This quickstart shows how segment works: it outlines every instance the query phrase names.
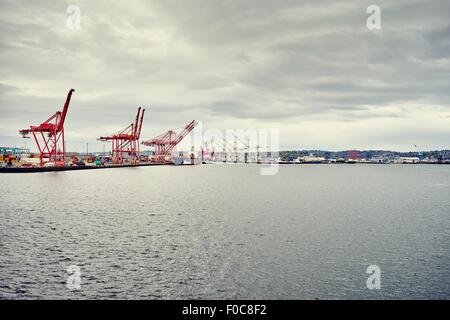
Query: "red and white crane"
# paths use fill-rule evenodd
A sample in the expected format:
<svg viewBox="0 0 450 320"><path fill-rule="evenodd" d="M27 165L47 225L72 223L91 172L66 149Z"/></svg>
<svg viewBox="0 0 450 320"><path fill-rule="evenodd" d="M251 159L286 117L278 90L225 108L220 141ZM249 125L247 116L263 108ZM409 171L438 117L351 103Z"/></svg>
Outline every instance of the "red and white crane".
<svg viewBox="0 0 450 320"><path fill-rule="evenodd" d="M131 164L139 164L140 158L140 147L139 142L145 110L140 108L139 106L135 122L131 124L124 129L112 135L100 137L99 140L104 142L111 141L112 145L112 162L115 164L122 164L127 155L131 157Z"/></svg>
<svg viewBox="0 0 450 320"><path fill-rule="evenodd" d="M142 142L142 144L147 146L154 147L155 154L154 159L158 162L172 162L172 154L177 144L179 144L195 127L198 123L197 121L193 120L183 128L181 132L177 133L173 130L169 130L169 131L158 136L152 139Z"/></svg>
<svg viewBox="0 0 450 320"><path fill-rule="evenodd" d="M29 138L30 133L33 135L39 151L40 157L40 165L43 166L48 163L53 166L65 166L65 151L64 128L64 124L71 98L72 94L75 90L71 88L67 95L65 103L62 112L58 111L51 117L43 123L38 126L31 125L29 129L24 129L19 131L23 138Z"/></svg>

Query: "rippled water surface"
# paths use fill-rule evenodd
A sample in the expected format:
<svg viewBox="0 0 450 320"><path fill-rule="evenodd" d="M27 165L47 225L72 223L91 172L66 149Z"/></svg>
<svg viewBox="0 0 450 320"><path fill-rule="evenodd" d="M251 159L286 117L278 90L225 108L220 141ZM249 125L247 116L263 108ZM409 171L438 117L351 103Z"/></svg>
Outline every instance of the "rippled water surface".
<svg viewBox="0 0 450 320"><path fill-rule="evenodd" d="M284 165L276 176L261 176L257 165L205 165L181 167L167 166L33 174L0 174L0 298L66 298L147 299L218 298L259 299L450 298L450 166L416 165ZM66 287L67 270L71 264L81 268L81 289L73 292ZM366 268L374 264L381 268L381 290L368 290Z"/></svg>

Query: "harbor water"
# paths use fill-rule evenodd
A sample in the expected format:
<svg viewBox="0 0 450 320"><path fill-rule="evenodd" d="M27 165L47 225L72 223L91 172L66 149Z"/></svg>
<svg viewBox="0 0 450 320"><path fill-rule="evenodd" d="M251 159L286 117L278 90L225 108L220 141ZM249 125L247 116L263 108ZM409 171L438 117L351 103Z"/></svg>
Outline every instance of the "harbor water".
<svg viewBox="0 0 450 320"><path fill-rule="evenodd" d="M7 299L329 299L450 299L450 165L281 165L277 175L262 176L258 165L227 165L165 166L22 174L0 174L0 298ZM367 289L368 270L370 265L378 266L381 273L380 289ZM77 290L67 286L69 265L80 269L81 286Z"/></svg>

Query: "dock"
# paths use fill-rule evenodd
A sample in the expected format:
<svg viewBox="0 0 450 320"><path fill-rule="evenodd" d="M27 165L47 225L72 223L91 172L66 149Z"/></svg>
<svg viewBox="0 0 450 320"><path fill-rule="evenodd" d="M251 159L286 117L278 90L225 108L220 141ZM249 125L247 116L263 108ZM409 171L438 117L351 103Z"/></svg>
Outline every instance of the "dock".
<svg viewBox="0 0 450 320"><path fill-rule="evenodd" d="M47 167L0 167L0 173L30 173L51 172L65 171L86 170L107 169L120 168L141 167L150 166L173 165L170 163L156 163L129 164L105 165L101 166L69 166Z"/></svg>

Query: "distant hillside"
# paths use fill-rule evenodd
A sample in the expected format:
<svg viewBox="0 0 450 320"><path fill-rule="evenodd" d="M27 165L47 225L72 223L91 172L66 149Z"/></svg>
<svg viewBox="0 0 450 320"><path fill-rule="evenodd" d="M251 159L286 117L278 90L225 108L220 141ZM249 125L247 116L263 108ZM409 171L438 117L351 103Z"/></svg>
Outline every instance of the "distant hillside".
<svg viewBox="0 0 450 320"><path fill-rule="evenodd" d="M394 158L397 157L417 157L421 159L432 158L445 160L450 158L450 150L421 151L415 152L402 152L382 150L353 150L360 154L361 158L370 159L374 157ZM299 157L312 154L312 155L329 159L333 159L346 158L348 154L348 151L337 151L315 150L291 150L287 151L280 151L280 156L282 161L288 161L293 160Z"/></svg>

